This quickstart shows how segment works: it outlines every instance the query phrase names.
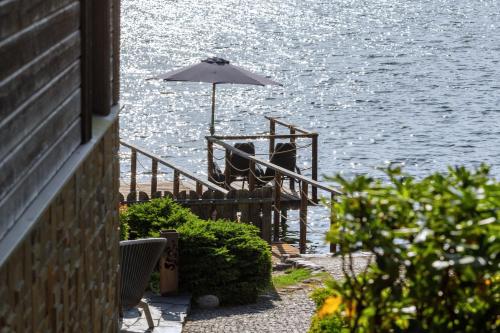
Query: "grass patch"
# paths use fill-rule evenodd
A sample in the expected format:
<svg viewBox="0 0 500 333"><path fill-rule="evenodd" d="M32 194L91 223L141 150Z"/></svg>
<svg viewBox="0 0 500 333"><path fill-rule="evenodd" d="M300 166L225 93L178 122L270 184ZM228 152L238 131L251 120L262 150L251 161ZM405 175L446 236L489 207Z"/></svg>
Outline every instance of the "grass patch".
<svg viewBox="0 0 500 333"><path fill-rule="evenodd" d="M310 270L302 268L297 269L293 268L288 270L283 274L273 276L272 281L275 288L281 288L298 284L307 279L311 278L313 276Z"/></svg>

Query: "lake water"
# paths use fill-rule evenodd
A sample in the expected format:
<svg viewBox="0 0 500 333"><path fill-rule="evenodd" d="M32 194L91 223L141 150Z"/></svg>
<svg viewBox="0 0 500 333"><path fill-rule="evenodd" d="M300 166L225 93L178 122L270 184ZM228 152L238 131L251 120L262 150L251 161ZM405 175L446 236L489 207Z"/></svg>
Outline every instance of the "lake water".
<svg viewBox="0 0 500 333"><path fill-rule="evenodd" d="M212 86L208 84L168 83L145 79L169 70L196 63L209 56L219 56L250 70L269 76L282 83L285 87L219 86L217 91L216 134L253 134L269 131L264 115L281 116L302 127L319 133L320 173L327 175L339 173L348 176L364 173L381 176L377 168L395 162L403 164L408 173L420 177L456 164L475 166L482 162L492 165L492 174L500 179L500 0L364 0L205 0L122 0L122 89L121 136L200 174L205 174L206 145L204 137L208 134ZM326 252L323 236L328 227L328 210L314 207L309 214L311 251ZM123 155L122 180L127 181L128 166ZM307 167L311 161L303 154L299 154L302 167ZM291 230L297 230L296 216L291 216ZM264 152L264 144L257 147Z"/></svg>

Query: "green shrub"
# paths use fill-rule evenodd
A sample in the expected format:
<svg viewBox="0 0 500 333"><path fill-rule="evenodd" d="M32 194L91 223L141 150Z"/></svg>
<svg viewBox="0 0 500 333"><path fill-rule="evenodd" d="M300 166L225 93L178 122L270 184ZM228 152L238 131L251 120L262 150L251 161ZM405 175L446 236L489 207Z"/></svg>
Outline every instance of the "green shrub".
<svg viewBox="0 0 500 333"><path fill-rule="evenodd" d="M223 304L241 304L255 301L259 292L270 284L271 268L271 254L268 244L260 238L258 229L254 226L227 221L205 221L200 219L185 208L178 205L168 198L153 200L147 203L133 205L121 214L121 223L128 226L130 239L148 237L158 237L160 230L176 228L179 233L179 254L180 258L179 271L179 279L181 289L190 291L194 297L205 294L213 294L218 296Z"/></svg>
<svg viewBox="0 0 500 333"><path fill-rule="evenodd" d="M341 184L345 193L340 202L334 204L336 222L327 236L328 240L340 245L345 280L318 291L313 296L319 307L310 332L331 332L322 328L325 322L345 322L344 332L493 332L499 330L500 322L500 256L500 184L489 176L489 167L482 166L473 172L462 167L450 169L447 175L437 173L420 180L402 174L400 169L389 169L387 173L390 181L386 183L364 176L359 176L350 181L338 176L334 179ZM368 251L374 254L371 262L365 271L357 275L351 270L352 252ZM340 305L326 306L327 300L341 300Z"/></svg>

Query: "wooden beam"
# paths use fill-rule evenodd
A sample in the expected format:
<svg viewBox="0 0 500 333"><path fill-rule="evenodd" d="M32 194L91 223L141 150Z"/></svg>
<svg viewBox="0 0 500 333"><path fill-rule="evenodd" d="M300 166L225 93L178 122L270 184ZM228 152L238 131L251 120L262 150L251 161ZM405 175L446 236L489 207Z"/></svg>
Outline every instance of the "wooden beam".
<svg viewBox="0 0 500 333"><path fill-rule="evenodd" d="M276 135L275 124L274 119L270 118L269 120L270 122L270 128L269 147L269 159L270 161L274 152L275 142L275 133Z"/></svg>
<svg viewBox="0 0 500 333"><path fill-rule="evenodd" d="M311 149L312 159L312 179L315 181L319 180L318 179L318 136L319 135L315 134L312 139L312 145ZM313 186L312 189L312 199L314 203L318 203L318 197L317 188Z"/></svg>
<svg viewBox="0 0 500 333"><path fill-rule="evenodd" d="M332 195L331 194L330 203L330 229L335 222L335 212L333 207L335 199L336 198ZM330 252L332 253L336 253L336 244L334 243L330 243Z"/></svg>
<svg viewBox="0 0 500 333"><path fill-rule="evenodd" d="M248 177L249 191L254 191L256 186L255 169L255 162L253 161L249 161L249 173Z"/></svg>
<svg viewBox="0 0 500 333"><path fill-rule="evenodd" d="M201 197L203 193L203 184L198 181L196 183L196 192L199 197Z"/></svg>
<svg viewBox="0 0 500 333"><path fill-rule="evenodd" d="M111 48L110 17L110 0L100 0L98 1L93 1L93 29L92 33L93 39L93 45L92 49L93 59L93 78L92 82L93 90L93 112L102 115L107 115L110 113L111 99Z"/></svg>
<svg viewBox="0 0 500 333"><path fill-rule="evenodd" d="M112 66L113 72L112 95L112 104L115 105L118 103L120 96L120 41L121 31L120 27L121 17L121 0L113 0L113 15L112 20L113 26L112 45L113 61Z"/></svg>
<svg viewBox="0 0 500 333"><path fill-rule="evenodd" d="M92 45L92 28L93 24L92 19L92 0L81 0L81 18L80 16L81 24L81 88L82 92L81 103L81 120L82 142L83 143L90 141L92 134L92 84L93 80L92 75L92 60L93 56Z"/></svg>
<svg viewBox="0 0 500 333"><path fill-rule="evenodd" d="M180 189L180 174L178 170L174 170L173 188L173 194L175 198L178 198Z"/></svg>
<svg viewBox="0 0 500 333"><path fill-rule="evenodd" d="M225 152L225 171L224 169L225 177L225 182L226 188L230 189L231 167L230 163L231 153L230 151L226 149Z"/></svg>
<svg viewBox="0 0 500 333"><path fill-rule="evenodd" d="M137 171L137 151L134 149L132 149L131 154L131 173L130 188L130 192L132 193L136 193L137 187L136 175Z"/></svg>
<svg viewBox="0 0 500 333"><path fill-rule="evenodd" d="M152 170L151 189L151 198L154 198L156 194L157 190L157 180L158 166L158 162L156 159L152 159Z"/></svg>
<svg viewBox="0 0 500 333"><path fill-rule="evenodd" d="M213 144L212 142L207 140L207 170L208 180L212 182L214 181L213 175L214 165L214 159L213 152L214 154Z"/></svg>
<svg viewBox="0 0 500 333"><path fill-rule="evenodd" d="M278 240L279 242L280 228L280 223L281 201L281 191L282 177L279 171L276 171L274 181L275 181L274 202L274 207L273 214L274 218L273 225L274 225L273 230L273 241L277 242Z"/></svg>
<svg viewBox="0 0 500 333"><path fill-rule="evenodd" d="M300 214L299 212L300 219L299 223L300 227L300 234L299 245L300 253L303 254L306 252L307 234L307 220L308 198L308 184L305 182L301 182L301 195Z"/></svg>
<svg viewBox="0 0 500 333"><path fill-rule="evenodd" d="M278 139L303 138L311 138L316 134L314 133L311 133L307 134L278 134L270 135L272 134L254 135L219 135L209 136L212 138L220 140L240 140L263 139L271 139L269 140Z"/></svg>
<svg viewBox="0 0 500 333"><path fill-rule="evenodd" d="M287 127L287 128L294 127L296 131L305 134L310 134L313 132L302 129L294 125L278 119L279 118L273 117L265 116L265 118L271 120L272 118L274 122L280 125Z"/></svg>

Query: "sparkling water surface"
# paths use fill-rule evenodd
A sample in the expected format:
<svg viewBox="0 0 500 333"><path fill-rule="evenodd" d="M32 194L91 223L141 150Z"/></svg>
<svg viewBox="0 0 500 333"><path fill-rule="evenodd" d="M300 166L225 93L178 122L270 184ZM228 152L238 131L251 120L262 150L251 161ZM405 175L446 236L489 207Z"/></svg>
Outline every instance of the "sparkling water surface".
<svg viewBox="0 0 500 333"><path fill-rule="evenodd" d="M202 83L169 83L146 79L170 70L195 63L210 56L219 56L245 68L270 77L282 83L285 87L263 87L221 84L217 89L216 134L254 134L269 131L265 115L279 116L306 129L319 132L319 174L332 175L339 173L349 177L360 173L382 177L378 168L392 162L402 163L409 174L422 177L434 171L444 171L448 165L476 166L482 162L491 164L493 176L500 177L500 1L496 0L279 0L205 0L122 0L122 30L121 137L146 148L200 175L206 175L206 141L210 121L211 85ZM325 252L324 234L328 228L328 209L310 207L308 239L312 241L310 251ZM127 184L129 173L127 151L122 149L122 183ZM140 159L142 179L149 180L150 162ZM310 159L302 149L299 156L301 168L310 167ZM290 231L298 230L297 214L291 214ZM267 145L257 141L258 153L265 153ZM161 177L172 178L168 172Z"/></svg>

